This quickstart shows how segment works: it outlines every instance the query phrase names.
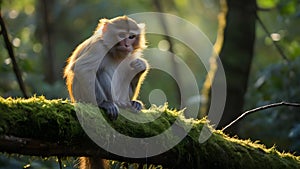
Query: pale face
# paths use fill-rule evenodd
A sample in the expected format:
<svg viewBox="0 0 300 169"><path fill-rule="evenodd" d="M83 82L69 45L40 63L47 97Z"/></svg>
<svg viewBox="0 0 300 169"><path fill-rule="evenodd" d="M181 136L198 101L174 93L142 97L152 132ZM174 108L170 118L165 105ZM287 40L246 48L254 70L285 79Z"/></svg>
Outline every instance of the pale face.
<svg viewBox="0 0 300 169"><path fill-rule="evenodd" d="M106 25L106 32L105 32L103 37L104 43L107 47L111 48L110 52L113 56L118 57L126 57L140 46L137 45L141 45L139 43L141 30L137 24L136 23L129 20L116 20L118 21L113 21L113 22Z"/></svg>
<svg viewBox="0 0 300 169"><path fill-rule="evenodd" d="M134 47L133 46L136 40L137 40L136 37L137 37L136 34L132 33L120 32L117 36L117 37L119 41L116 46L116 50L119 52L126 54L127 54L133 51Z"/></svg>

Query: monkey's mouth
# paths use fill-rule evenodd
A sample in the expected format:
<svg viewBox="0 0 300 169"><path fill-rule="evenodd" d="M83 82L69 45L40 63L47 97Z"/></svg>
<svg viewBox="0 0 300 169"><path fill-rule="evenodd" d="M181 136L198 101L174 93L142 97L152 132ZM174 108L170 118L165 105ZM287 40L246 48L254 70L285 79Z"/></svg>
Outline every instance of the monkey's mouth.
<svg viewBox="0 0 300 169"><path fill-rule="evenodd" d="M132 48L131 47L119 46L118 45L117 50L121 52L128 53L132 52Z"/></svg>

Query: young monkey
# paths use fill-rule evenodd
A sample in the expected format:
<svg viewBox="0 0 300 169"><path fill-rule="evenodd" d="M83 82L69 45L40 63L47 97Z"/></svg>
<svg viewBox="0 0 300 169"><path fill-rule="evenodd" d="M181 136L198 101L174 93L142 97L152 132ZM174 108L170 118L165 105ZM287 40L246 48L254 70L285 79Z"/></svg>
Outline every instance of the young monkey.
<svg viewBox="0 0 300 169"><path fill-rule="evenodd" d="M144 24L138 24L132 19L126 16L123 16L112 19L101 19L93 35L78 46L68 60L68 63L64 71L64 75L69 94L72 102L79 102L92 103L105 111L111 120L117 119L119 112L119 108L129 109L133 111L140 111L143 106L141 102L137 100L140 88L149 68L147 61L141 57L142 51L146 48L145 41ZM86 158L82 157L80 163L80 169L97 169L101 167L103 161L98 158Z"/></svg>
<svg viewBox="0 0 300 169"><path fill-rule="evenodd" d="M146 47L145 43L144 24L138 24L132 19L125 16L121 16L110 20L106 19L101 19L93 35L77 47L69 59L63 75L66 79L66 84L72 101L83 102L97 104L99 108L104 109L108 116L114 121L117 117L119 112L119 108L126 108L135 111L140 111L143 105L140 101L136 100L142 83L148 70L148 65L147 61L141 58L142 52Z"/></svg>

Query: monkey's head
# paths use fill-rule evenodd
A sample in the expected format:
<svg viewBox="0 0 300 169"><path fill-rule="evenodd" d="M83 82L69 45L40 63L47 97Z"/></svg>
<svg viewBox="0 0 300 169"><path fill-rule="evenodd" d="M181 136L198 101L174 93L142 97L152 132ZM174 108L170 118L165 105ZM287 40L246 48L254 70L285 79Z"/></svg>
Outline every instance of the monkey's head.
<svg viewBox="0 0 300 169"><path fill-rule="evenodd" d="M106 19L102 19L100 20L95 32L94 35L101 37L105 46L107 46L110 50L121 56L126 56L130 53L133 53L139 50L142 50L146 48L145 39L145 29L145 25L143 24L138 24L132 19L126 16L122 16L110 20Z"/></svg>

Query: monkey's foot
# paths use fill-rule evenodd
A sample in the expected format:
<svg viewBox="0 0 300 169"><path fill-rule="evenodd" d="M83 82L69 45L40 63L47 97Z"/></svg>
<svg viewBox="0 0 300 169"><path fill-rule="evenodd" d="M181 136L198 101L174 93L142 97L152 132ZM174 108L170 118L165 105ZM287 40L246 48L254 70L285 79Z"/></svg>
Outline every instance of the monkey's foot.
<svg viewBox="0 0 300 169"><path fill-rule="evenodd" d="M143 109L143 105L140 101L134 100L132 100L131 103L131 105L134 111L137 112L141 111L142 107Z"/></svg>
<svg viewBox="0 0 300 169"><path fill-rule="evenodd" d="M118 116L119 112L119 110L117 106L117 104L116 106L113 102L107 101L102 102L99 106L99 108L104 109L108 116L111 120L116 120Z"/></svg>

